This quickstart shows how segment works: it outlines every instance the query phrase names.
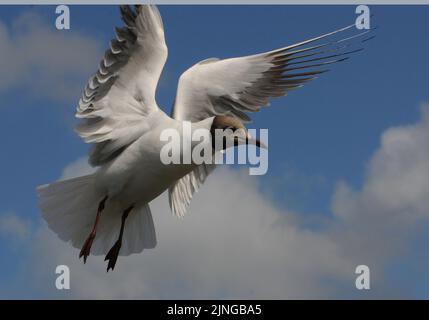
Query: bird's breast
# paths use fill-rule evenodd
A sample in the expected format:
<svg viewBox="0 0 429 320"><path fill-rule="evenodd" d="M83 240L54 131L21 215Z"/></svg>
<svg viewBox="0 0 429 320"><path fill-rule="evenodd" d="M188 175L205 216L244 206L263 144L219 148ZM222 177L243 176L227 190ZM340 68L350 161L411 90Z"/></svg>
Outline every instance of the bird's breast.
<svg viewBox="0 0 429 320"><path fill-rule="evenodd" d="M165 164L161 161L160 154L163 143L159 141L155 130L150 134L143 136L130 146L120 155L108 165L100 170L97 179L97 184L98 188L103 189L111 197L122 203L124 207L134 204L143 203L147 203L154 199L171 186L176 181L190 172L195 168L195 164Z"/></svg>

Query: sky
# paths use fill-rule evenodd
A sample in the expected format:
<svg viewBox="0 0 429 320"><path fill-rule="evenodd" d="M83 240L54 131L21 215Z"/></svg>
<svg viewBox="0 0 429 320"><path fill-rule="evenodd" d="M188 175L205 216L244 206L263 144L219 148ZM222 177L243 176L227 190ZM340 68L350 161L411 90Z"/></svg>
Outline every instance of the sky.
<svg viewBox="0 0 429 320"><path fill-rule="evenodd" d="M0 6L0 135L3 139L0 161L0 262L0 299L63 298L329 298L429 298L429 255L427 250L429 206L429 106L428 23L429 6L371 6L372 24L378 27L375 39L366 43L364 50L304 87L283 98L273 100L270 107L253 116L252 128L269 128L269 170L265 176L249 176L247 168L223 166L215 171L193 200L187 216L181 221L171 215L165 193L151 205L157 231L158 247L141 254L120 258L115 272L107 274L101 257L91 257L86 265L79 261L77 251L50 232L42 219L37 205L36 186L63 178L92 172L86 162L87 147L74 132L74 111L82 89L97 67L115 27L121 25L117 6L71 6L71 30L55 29L55 6ZM225 58L263 52L307 39L355 22L355 6L160 6L169 56L158 87L157 100L163 111L170 112L180 74L198 61L211 57ZM55 266L66 263L71 269L71 291L55 290ZM360 291L355 288L355 266L367 264L371 271L371 290Z"/></svg>

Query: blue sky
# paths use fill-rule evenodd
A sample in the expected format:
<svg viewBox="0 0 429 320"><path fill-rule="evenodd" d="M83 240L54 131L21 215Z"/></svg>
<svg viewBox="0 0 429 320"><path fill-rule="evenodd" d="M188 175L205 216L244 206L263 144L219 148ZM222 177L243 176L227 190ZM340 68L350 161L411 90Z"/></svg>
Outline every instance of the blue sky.
<svg viewBox="0 0 429 320"><path fill-rule="evenodd" d="M429 99L429 63L428 24L429 6L371 6L372 24L379 26L375 39L365 44L365 50L346 62L332 67L332 71L287 97L274 100L271 107L253 116L254 122L251 127L270 129L269 170L267 176L250 178L259 184L259 191L277 207L291 210L311 219L321 215L328 220L332 215L332 198L339 181L346 181L351 188L360 189L365 184L370 159L380 147L380 137L388 128L412 125L420 121L420 105ZM101 54L113 35L113 26L121 24L116 6L71 6L71 31L55 31L55 6L1 6L0 21L5 27L12 43L28 30L17 21L27 13L37 17L50 33L63 33L65 39L76 32L94 42L89 54L94 67L76 71L69 80L76 84L64 95L48 92L56 90L55 83L43 80L44 65L21 71L21 77L9 85L0 85L0 109L1 119L0 134L3 138L2 153L0 160L1 193L0 213L12 213L37 228L41 224L35 191L35 186L58 179L67 165L86 154L88 147L73 133L75 105L80 95L79 86L83 88L89 76L95 71ZM225 58L266 51L309 38L349 24L355 20L354 6L161 6L169 54L157 93L158 104L169 113L176 92L177 80L181 73L196 62L209 57ZM429 237L427 228L422 227L411 230L411 239L402 253L391 259L384 270L391 282L405 288L405 297L429 297L424 266L428 265L428 256L425 244ZM0 254L2 262L0 284L16 288L25 255L19 245L10 244L9 237L3 236ZM59 83L68 73L51 71ZM1 60L20 59L4 53L0 47ZM28 293L15 289L14 297L27 297ZM316 219L311 228L324 228ZM30 297L38 297L38 291L33 288ZM77 55L85 56L85 51L78 51ZM33 83L42 82L43 89ZM7 78L10 74L4 73L0 77Z"/></svg>

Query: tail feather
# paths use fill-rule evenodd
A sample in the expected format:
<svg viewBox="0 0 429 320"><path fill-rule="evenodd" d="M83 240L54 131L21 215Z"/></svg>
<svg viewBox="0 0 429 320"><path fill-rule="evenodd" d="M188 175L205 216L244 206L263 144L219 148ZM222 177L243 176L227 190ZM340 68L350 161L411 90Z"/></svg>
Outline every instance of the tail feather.
<svg viewBox="0 0 429 320"><path fill-rule="evenodd" d="M99 202L105 196L95 189L95 175L88 175L82 177L56 182L38 187L39 205L43 216L49 227L53 231L64 241L69 242L76 248L80 249L91 230L95 219ZM120 255L128 255L141 252L145 248L152 248L156 246L156 236L151 212L148 204L144 204L133 209L126 220L123 240ZM90 252L96 255L105 255L118 238L122 213L123 209L118 202L107 200L97 230L97 234Z"/></svg>

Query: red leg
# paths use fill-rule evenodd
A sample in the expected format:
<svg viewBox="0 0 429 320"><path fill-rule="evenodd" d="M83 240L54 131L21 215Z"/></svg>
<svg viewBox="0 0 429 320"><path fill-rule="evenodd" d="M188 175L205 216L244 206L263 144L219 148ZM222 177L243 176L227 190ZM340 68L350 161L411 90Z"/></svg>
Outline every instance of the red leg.
<svg viewBox="0 0 429 320"><path fill-rule="evenodd" d="M110 269L112 270L114 269L119 253L121 247L123 234L124 230L124 225L129 213L130 213L133 208L133 206L130 207L124 211L122 216L121 221L120 233L118 239L112 247L107 254L104 261L108 260L107 273Z"/></svg>
<svg viewBox="0 0 429 320"><path fill-rule="evenodd" d="M95 239L97 227L100 219L101 214L104 209L105 203L108 197L106 195L105 198L103 198L99 204L96 217L93 228L91 232L87 238L80 252L79 257L80 259L83 255L84 262L85 264L88 256L89 256L91 247L94 239Z"/></svg>

